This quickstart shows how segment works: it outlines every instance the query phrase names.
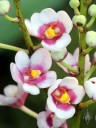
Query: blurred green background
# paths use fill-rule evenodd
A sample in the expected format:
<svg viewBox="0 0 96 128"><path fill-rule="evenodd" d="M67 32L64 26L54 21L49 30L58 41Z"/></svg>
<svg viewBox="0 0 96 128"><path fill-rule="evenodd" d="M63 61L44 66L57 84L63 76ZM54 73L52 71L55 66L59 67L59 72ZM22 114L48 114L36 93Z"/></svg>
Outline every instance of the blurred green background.
<svg viewBox="0 0 96 128"><path fill-rule="evenodd" d="M19 110L8 107L0 107L0 128L37 128L36 122L37 121ZM45 8L49 7L54 9L57 11L61 10L65 10L70 16L71 18L73 15L73 11L69 6L68 2L70 1L68 0L25 0L21 0L22 10L24 18L30 18L30 17L34 12L38 12ZM0 17L0 43L11 44L19 47L26 48L25 43L23 38L22 33L20 29L17 24L13 23L12 23L8 21L2 17ZM12 80L10 72L10 62L14 62L14 57L16 53L17 52L7 51L9 50L0 49L0 93L3 93L3 88L7 85L11 83L15 84L16 83ZM26 106L35 111L38 113L38 112L46 110L45 109L46 100L47 96L46 93L42 90L40 95L36 96L31 96L30 94L26 102ZM96 104L95 104L93 105L92 105L86 109L84 111L82 115L81 122L81 128L87 128L85 127L91 128L95 128L96 126ZM67 47L70 52L73 52L76 47L78 47L78 37L76 28L74 26L74 28L71 33L72 41L71 45ZM58 72L58 78L62 78L67 75L53 62L52 70L54 70ZM14 7L13 2L12 0L9 0L11 4L11 8L9 14L10 16L15 17ZM39 41L33 38L32 39L34 40L35 44L38 44ZM91 28L96 30L96 22L95 22L93 27ZM68 121L70 127L68 128L71 128L72 124L71 125L71 120ZM86 116L88 117L88 121L86 121ZM94 0L93 3L96 3L96 0ZM92 51L91 55L91 57L93 53ZM95 75L96 77L96 74L94 74ZM89 117L88 115L89 113Z"/></svg>

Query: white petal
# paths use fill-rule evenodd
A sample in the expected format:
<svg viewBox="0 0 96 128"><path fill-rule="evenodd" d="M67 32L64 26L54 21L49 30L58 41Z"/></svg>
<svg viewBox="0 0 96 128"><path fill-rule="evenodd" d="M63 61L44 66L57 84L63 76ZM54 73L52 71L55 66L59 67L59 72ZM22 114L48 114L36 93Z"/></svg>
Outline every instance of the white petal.
<svg viewBox="0 0 96 128"><path fill-rule="evenodd" d="M44 75L46 75L46 79L38 84L37 86L40 88L46 88L52 85L56 80L57 76L55 72L53 71L49 71Z"/></svg>
<svg viewBox="0 0 96 128"><path fill-rule="evenodd" d="M76 100L72 103L74 104L76 104L80 103L83 98L85 94L85 91L83 86L78 85L78 86L74 88L73 92L74 92L76 96Z"/></svg>
<svg viewBox="0 0 96 128"><path fill-rule="evenodd" d="M39 35L38 31L39 29L43 24L40 20L39 17L40 14L38 13L34 13L31 17L31 27L33 34L31 34L38 37Z"/></svg>
<svg viewBox="0 0 96 128"><path fill-rule="evenodd" d="M47 8L43 10L40 12L40 19L42 23L47 24L52 22L56 22L58 17L56 13L53 9L49 8Z"/></svg>
<svg viewBox="0 0 96 128"><path fill-rule="evenodd" d="M29 93L33 95L38 95L40 92L39 88L34 85L30 85L25 83L24 85L23 83L23 87L24 91Z"/></svg>
<svg viewBox="0 0 96 128"><path fill-rule="evenodd" d="M66 57L63 61L67 64L69 65L73 65L74 59L72 55L73 54L68 53Z"/></svg>
<svg viewBox="0 0 96 128"><path fill-rule="evenodd" d="M38 128L49 128L49 127L46 121L47 115L48 115L47 112L43 111L44 112L40 112L38 115L37 122Z"/></svg>
<svg viewBox="0 0 96 128"><path fill-rule="evenodd" d="M23 69L29 68L29 58L27 54L23 51L18 51L16 55L15 56L15 61L16 65L21 72Z"/></svg>
<svg viewBox="0 0 96 128"><path fill-rule="evenodd" d="M64 86L68 88L69 89L75 89L78 85L78 80L74 77L66 77L64 78L63 78L60 84L60 86Z"/></svg>
<svg viewBox="0 0 96 128"><path fill-rule="evenodd" d="M63 23L65 28L66 28L66 32L69 33L72 29L73 25L72 21L68 15L65 11L61 11L57 12L57 14L59 18L57 19Z"/></svg>
<svg viewBox="0 0 96 128"><path fill-rule="evenodd" d="M0 105L2 106L9 105L15 102L16 100L16 98L12 97L7 97L3 95L0 95Z"/></svg>
<svg viewBox="0 0 96 128"><path fill-rule="evenodd" d="M90 69L91 65L89 54L88 53L85 57L85 73Z"/></svg>
<svg viewBox="0 0 96 128"><path fill-rule="evenodd" d="M50 45L49 45L43 40L41 43L43 47L49 50L49 51L56 52L63 50L64 49L58 48L54 45L56 44Z"/></svg>
<svg viewBox="0 0 96 128"><path fill-rule="evenodd" d="M14 63L11 63L10 65L10 69L13 80L20 84L24 83L23 82L22 74L20 72Z"/></svg>
<svg viewBox="0 0 96 128"><path fill-rule="evenodd" d="M72 117L73 117L73 116L75 113L75 109L72 105L70 109L66 111L65 109L65 111L61 109L57 109L55 112L56 116L61 119L68 119Z"/></svg>
<svg viewBox="0 0 96 128"><path fill-rule="evenodd" d="M63 79L59 79L54 82L56 83L52 83L54 84L48 89L48 95L49 95L58 87L62 80Z"/></svg>
<svg viewBox="0 0 96 128"><path fill-rule="evenodd" d="M34 35L31 23L28 19L25 19L25 24L30 35Z"/></svg>
<svg viewBox="0 0 96 128"><path fill-rule="evenodd" d="M55 46L57 49L59 49L57 48L61 49L68 46L68 45L71 41L71 38L69 34L65 33L56 41Z"/></svg>
<svg viewBox="0 0 96 128"><path fill-rule="evenodd" d="M79 48L76 48L73 54L74 62L74 64L77 64L78 62L79 52Z"/></svg>
<svg viewBox="0 0 96 128"><path fill-rule="evenodd" d="M17 94L18 88L18 86L14 85L9 85L4 88L4 93L5 95L10 97L14 97L15 94Z"/></svg>
<svg viewBox="0 0 96 128"><path fill-rule="evenodd" d="M52 64L52 62L51 55L49 51L43 48L41 48L36 51L35 52L31 57L30 60L30 64L31 68L35 69L39 69L39 67L42 67L43 68L43 72L48 71L50 68Z"/></svg>

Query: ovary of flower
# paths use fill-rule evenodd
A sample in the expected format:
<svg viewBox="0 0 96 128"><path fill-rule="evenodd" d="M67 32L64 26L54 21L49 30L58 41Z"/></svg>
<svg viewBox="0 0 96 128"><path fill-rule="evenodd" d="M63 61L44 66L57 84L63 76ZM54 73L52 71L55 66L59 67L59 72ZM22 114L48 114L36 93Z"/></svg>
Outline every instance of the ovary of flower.
<svg viewBox="0 0 96 128"><path fill-rule="evenodd" d="M61 33L59 28L58 27L54 28L54 25L51 25L45 32L46 37L49 39L51 39L55 37L60 35Z"/></svg>
<svg viewBox="0 0 96 128"><path fill-rule="evenodd" d="M70 99L70 97L64 88L60 87L58 87L60 88L56 90L53 94L53 95L56 99L56 100L61 102L64 103L69 103Z"/></svg>

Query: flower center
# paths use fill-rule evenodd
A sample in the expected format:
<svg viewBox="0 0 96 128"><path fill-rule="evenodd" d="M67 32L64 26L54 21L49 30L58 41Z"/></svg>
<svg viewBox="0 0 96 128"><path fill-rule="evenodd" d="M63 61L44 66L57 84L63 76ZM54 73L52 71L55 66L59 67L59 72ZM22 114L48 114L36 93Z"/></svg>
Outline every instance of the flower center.
<svg viewBox="0 0 96 128"><path fill-rule="evenodd" d="M40 76L41 72L40 70L31 70L31 76L34 78Z"/></svg>
<svg viewBox="0 0 96 128"><path fill-rule="evenodd" d="M51 39L57 36L61 35L61 31L60 31L59 27L54 27L54 24L52 24L45 32L45 36L49 39Z"/></svg>
<svg viewBox="0 0 96 128"><path fill-rule="evenodd" d="M70 97L64 88L60 87L56 89L53 94L54 98L59 101L63 103L69 103L70 99Z"/></svg>

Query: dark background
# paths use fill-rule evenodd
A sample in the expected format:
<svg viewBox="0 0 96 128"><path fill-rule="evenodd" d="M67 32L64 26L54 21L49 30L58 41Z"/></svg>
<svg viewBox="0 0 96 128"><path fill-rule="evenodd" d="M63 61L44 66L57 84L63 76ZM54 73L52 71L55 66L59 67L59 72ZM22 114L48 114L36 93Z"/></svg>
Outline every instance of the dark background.
<svg viewBox="0 0 96 128"><path fill-rule="evenodd" d="M16 109L9 107L0 107L0 128L37 128L36 121L35 119L17 109ZM30 17L34 12L38 12L45 8L49 7L54 9L57 11L61 10L65 10L70 16L71 18L73 15L73 11L69 6L68 2L70 1L68 0L25 0L21 0L22 10L24 18L30 18ZM11 44L19 47L26 48L24 40L21 32L17 24L13 23L12 23L8 21L2 17L0 17L0 43ZM12 80L10 72L10 63L13 62L14 62L14 57L16 53L16 52L0 49L0 93L3 93L3 89L6 85L10 84L14 84L16 83ZM46 102L47 95L43 89L40 94L41 95L35 96L29 95L25 105L31 109L37 112L44 111ZM96 104L94 104L92 105L83 111L81 121L81 128L87 128L85 127L91 128L95 128L96 126ZM72 42L68 47L69 52L73 52L78 45L78 37L76 28L74 26L74 28L71 33L72 41ZM62 70L53 62L52 70L53 70L57 71L58 75L58 78L63 78L67 74ZM11 2L11 8L9 14L10 16L15 17L14 7L13 2L12 0L8 0ZM32 38L36 45L40 42L34 38ZM96 31L96 23L95 21L93 28L91 29ZM70 127L68 128L71 128L71 120L69 120L68 123ZM92 56L95 50L92 52L91 53L91 58L92 60ZM87 115L88 119L88 121L85 120ZM96 3L96 0L93 0L93 3ZM88 99L86 95L85 100ZM96 76L96 73L93 75ZM89 17L88 17L89 19L91 18ZM88 110L88 114L87 112Z"/></svg>

